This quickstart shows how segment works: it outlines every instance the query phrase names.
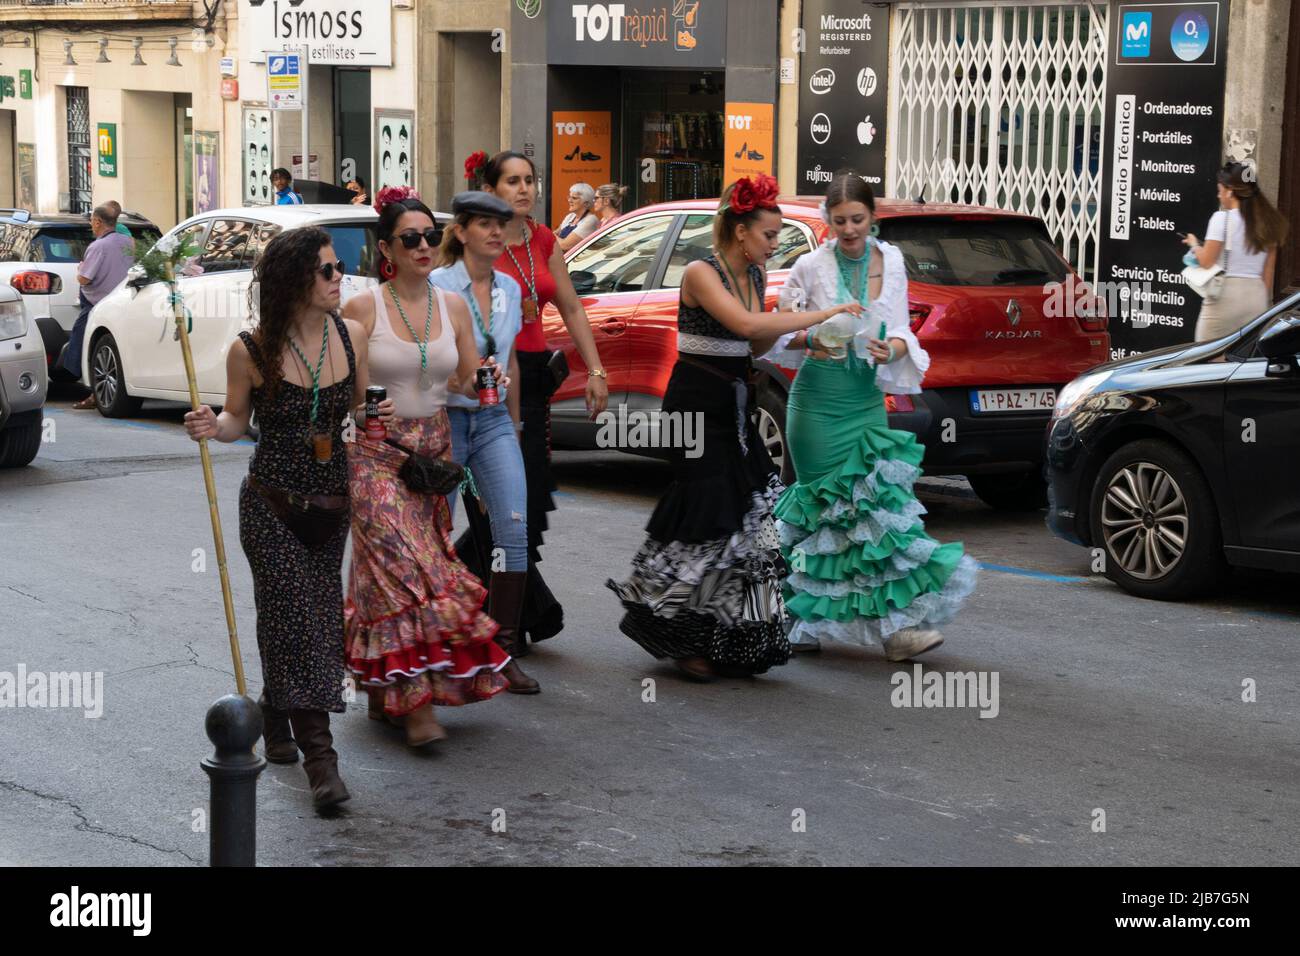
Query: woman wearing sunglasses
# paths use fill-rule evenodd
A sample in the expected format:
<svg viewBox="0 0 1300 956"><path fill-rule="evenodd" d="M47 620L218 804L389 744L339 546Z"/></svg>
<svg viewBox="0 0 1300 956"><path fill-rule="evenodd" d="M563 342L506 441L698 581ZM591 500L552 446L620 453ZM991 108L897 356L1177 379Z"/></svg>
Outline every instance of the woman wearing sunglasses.
<svg viewBox="0 0 1300 956"><path fill-rule="evenodd" d="M338 316L342 268L327 232L313 226L282 232L270 241L255 267L248 301L257 321L254 332L242 331L227 356L227 397L219 417L207 405L184 415L190 438L233 442L245 436L251 411L257 415L261 434L239 494L240 539L252 572L263 683L261 698L266 758L274 763L294 763L301 748L315 808L324 813L350 797L338 771L328 714L343 712L344 648L342 561L348 526L348 467L341 426L349 409L362 401L367 387L367 339L360 325Z"/></svg>
<svg viewBox="0 0 1300 956"><path fill-rule="evenodd" d="M496 641L510 655L521 642L518 635L528 564L528 492L518 433L520 403L517 387L498 388L498 403L488 405L455 393L448 398L453 457L471 470L478 495L465 494L475 547L457 549L481 578L489 581L489 614L500 625ZM493 267L504 246L503 227L512 214L507 204L483 192L463 192L453 198L454 221L447 229L439 251L439 264L430 281L468 309L477 355L506 359L512 381L519 381L515 342L521 327L520 291L516 282ZM539 683L524 673L512 656L503 671L512 693L534 694L540 691ZM487 511L489 528L481 528L479 501ZM474 553L479 544L497 554Z"/></svg>
<svg viewBox="0 0 1300 956"><path fill-rule="evenodd" d="M432 213L411 189L382 189L377 200L381 284L351 299L344 311L367 336L370 382L385 387L386 438L373 437L359 426L349 454L353 552L346 625L348 666L368 692L371 718L403 723L408 744L418 748L447 736L435 717L434 706L457 706L487 699L506 688L502 671L510 660L492 640L498 626L481 610L486 592L452 550L450 512L444 496L409 490L399 473L413 453L433 459L451 458L451 432L446 408L450 378L464 395L472 394L479 358L466 305L428 282L439 236Z"/></svg>

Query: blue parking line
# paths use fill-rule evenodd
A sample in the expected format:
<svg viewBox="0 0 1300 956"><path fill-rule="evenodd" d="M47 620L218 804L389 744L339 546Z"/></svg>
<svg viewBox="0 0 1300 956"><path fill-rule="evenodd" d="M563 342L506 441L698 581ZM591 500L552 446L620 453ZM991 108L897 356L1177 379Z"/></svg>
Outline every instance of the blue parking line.
<svg viewBox="0 0 1300 956"><path fill-rule="evenodd" d="M979 562L979 566L982 570L986 570L1060 583L1086 583L1089 579L1085 577L1058 575L1022 568Z"/></svg>

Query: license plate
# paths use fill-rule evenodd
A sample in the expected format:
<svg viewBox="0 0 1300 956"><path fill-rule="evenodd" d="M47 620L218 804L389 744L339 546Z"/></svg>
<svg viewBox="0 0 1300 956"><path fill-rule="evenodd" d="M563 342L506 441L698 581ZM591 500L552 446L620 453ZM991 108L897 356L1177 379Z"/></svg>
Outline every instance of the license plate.
<svg viewBox="0 0 1300 956"><path fill-rule="evenodd" d="M1050 412L1055 405L1056 389L1049 387L1034 388L984 389L973 389L969 392L972 412L978 414L1026 412Z"/></svg>

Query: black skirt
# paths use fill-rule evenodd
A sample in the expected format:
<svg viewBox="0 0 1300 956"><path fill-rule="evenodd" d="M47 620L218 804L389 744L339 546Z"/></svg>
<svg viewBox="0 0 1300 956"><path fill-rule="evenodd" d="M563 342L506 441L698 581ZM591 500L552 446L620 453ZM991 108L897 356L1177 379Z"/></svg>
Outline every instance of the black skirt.
<svg viewBox="0 0 1300 956"><path fill-rule="evenodd" d="M679 442L670 450L673 479L646 525L647 539L633 560L631 576L624 582L606 581L626 608L620 629L657 658L704 657L713 663L760 673L787 660L790 653L779 583L784 570L772 510L783 488L757 432L753 391L745 383L750 366L748 358L690 356L675 365L662 406L680 435L694 435L697 441Z"/></svg>

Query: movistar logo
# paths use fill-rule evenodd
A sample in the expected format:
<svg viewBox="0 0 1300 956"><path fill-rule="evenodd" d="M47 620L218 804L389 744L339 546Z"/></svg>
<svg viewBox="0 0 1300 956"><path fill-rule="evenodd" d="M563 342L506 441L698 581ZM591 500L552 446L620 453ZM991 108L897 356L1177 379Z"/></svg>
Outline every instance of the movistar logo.
<svg viewBox="0 0 1300 956"><path fill-rule="evenodd" d="M1122 43L1121 58L1146 58L1150 57L1152 13L1148 12L1126 12L1123 17L1122 30Z"/></svg>

